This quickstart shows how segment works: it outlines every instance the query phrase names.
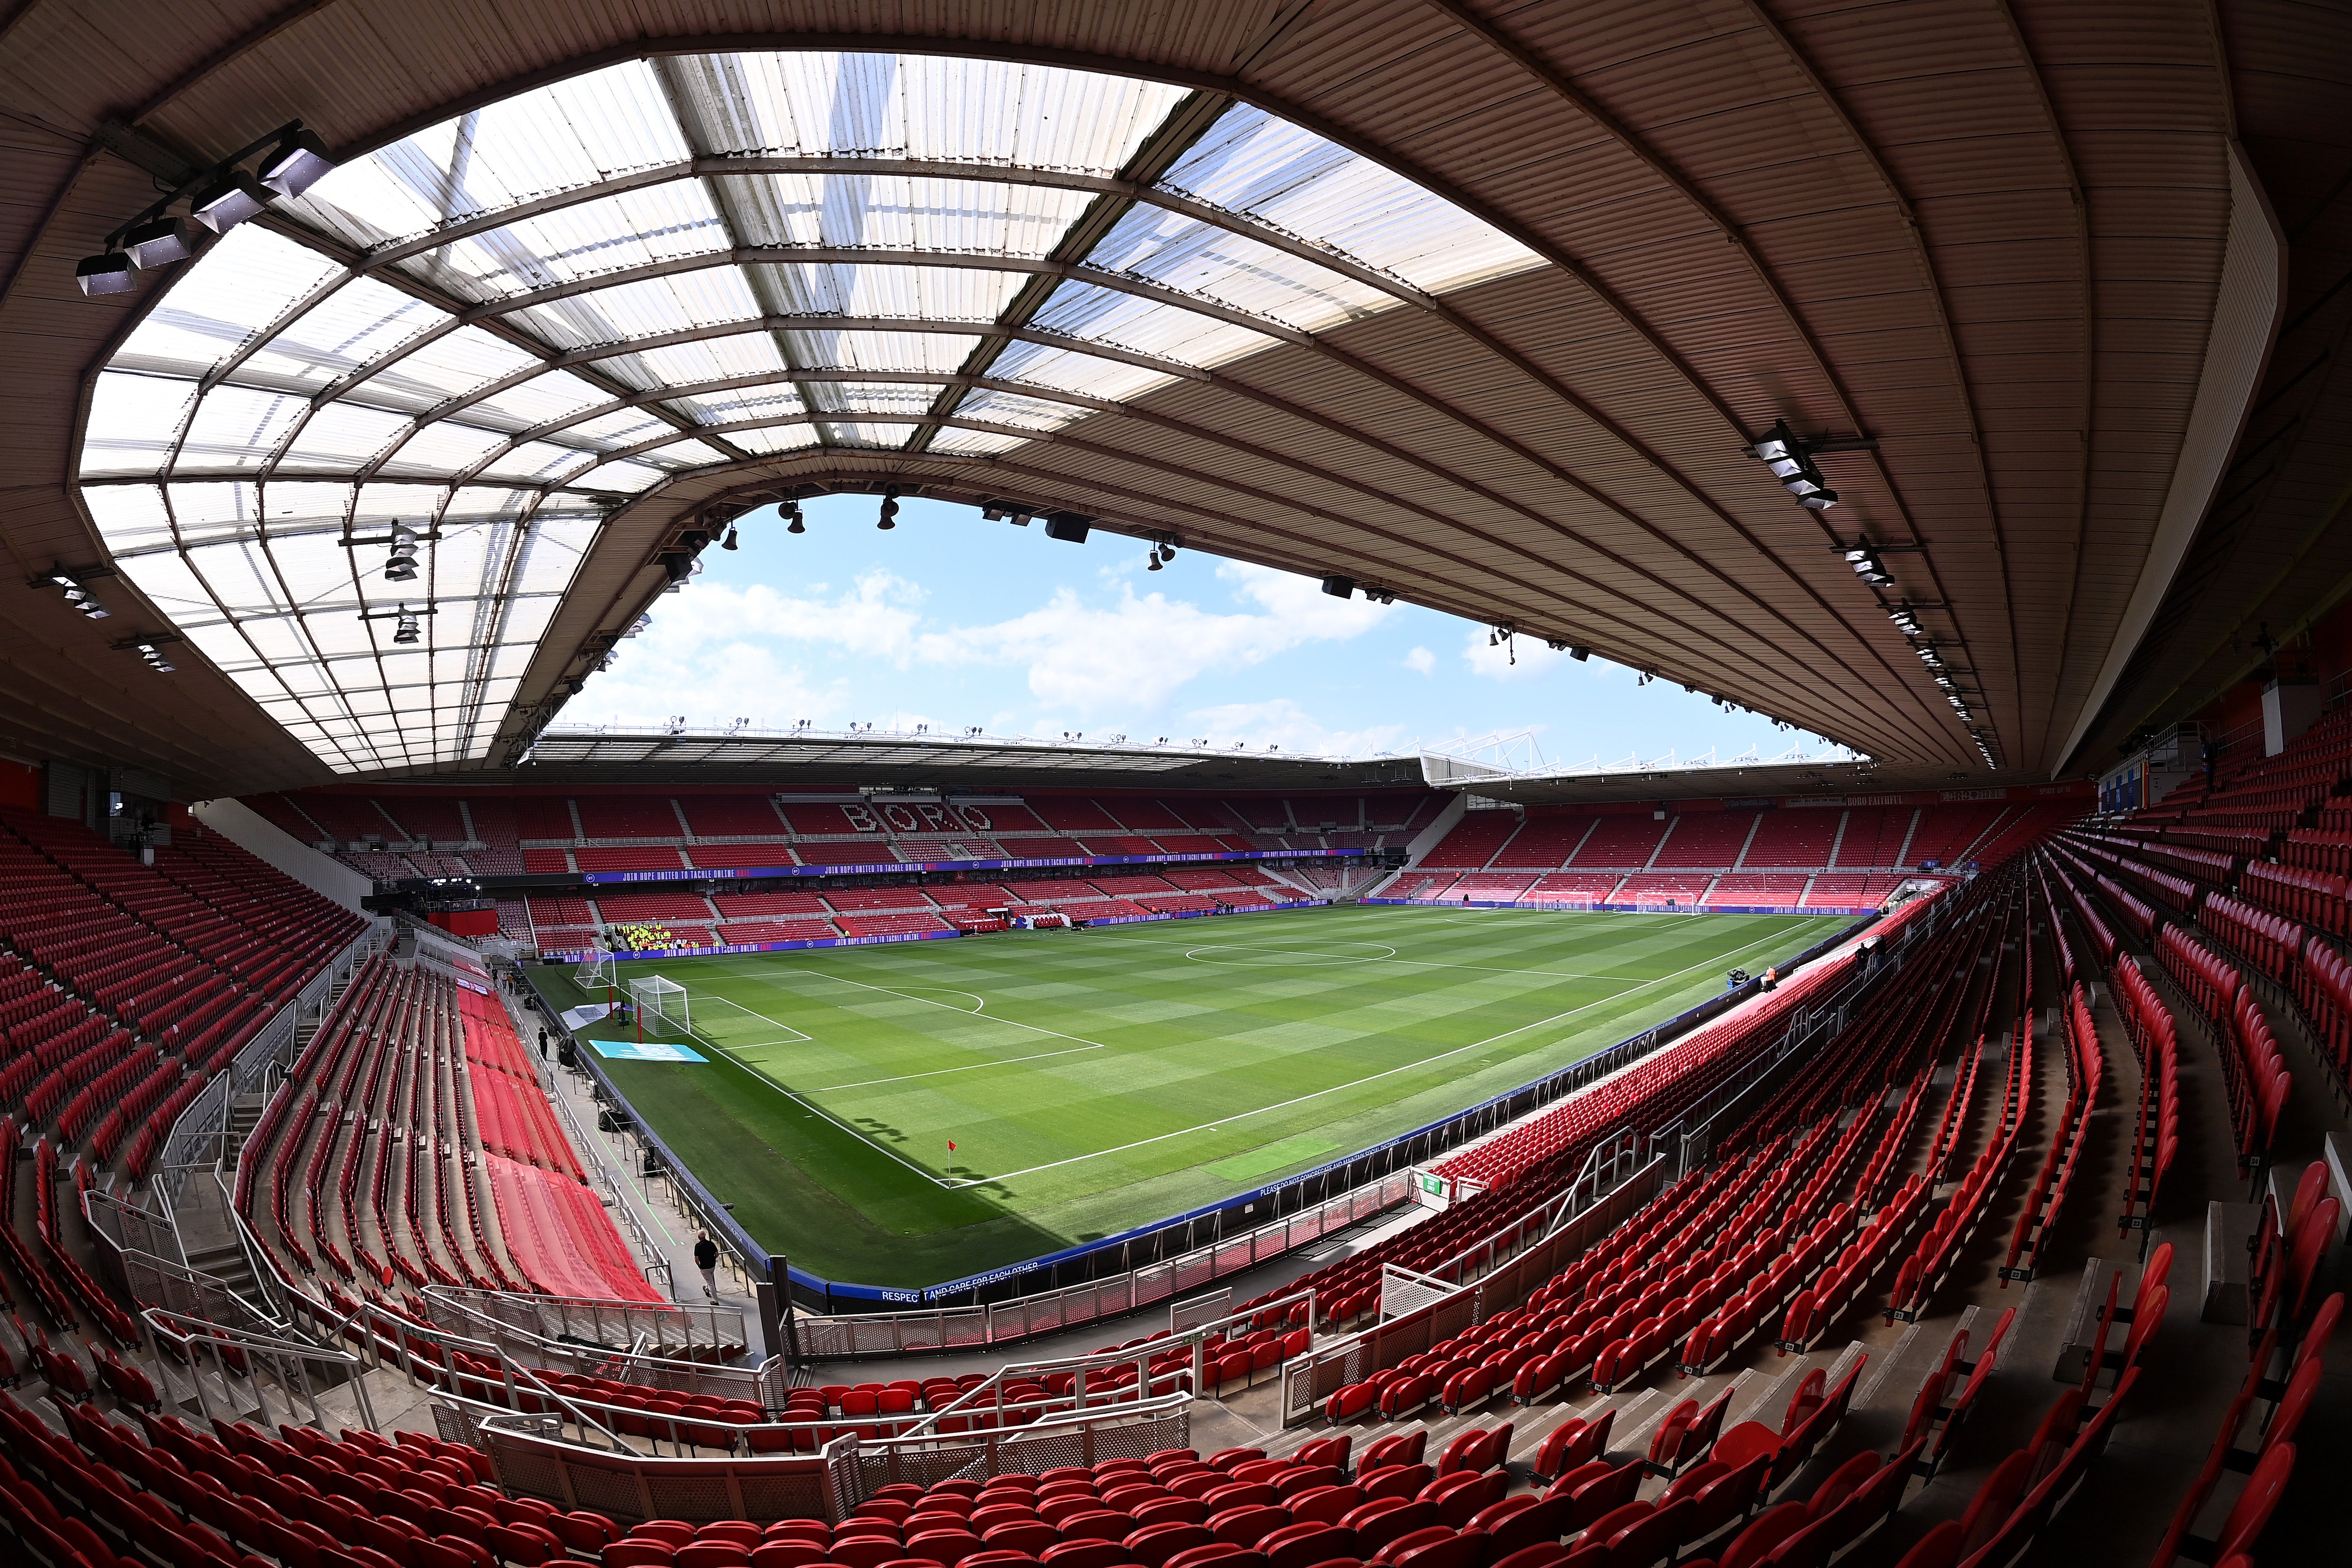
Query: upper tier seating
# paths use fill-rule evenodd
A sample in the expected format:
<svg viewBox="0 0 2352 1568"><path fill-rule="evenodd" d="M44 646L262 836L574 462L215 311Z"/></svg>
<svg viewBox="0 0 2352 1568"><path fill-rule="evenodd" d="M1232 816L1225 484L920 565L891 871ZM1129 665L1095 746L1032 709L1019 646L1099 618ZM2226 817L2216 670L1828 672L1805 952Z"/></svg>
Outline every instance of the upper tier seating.
<svg viewBox="0 0 2352 1568"><path fill-rule="evenodd" d="M410 841L425 841L437 845L456 845L472 841L475 835L467 826L459 800L446 797L404 795L375 798L375 806L403 829Z"/></svg>
<svg viewBox="0 0 2352 1568"><path fill-rule="evenodd" d="M572 800L584 836L590 839L633 838L676 840L687 831L668 798L649 796L580 795Z"/></svg>
<svg viewBox="0 0 2352 1568"><path fill-rule="evenodd" d="M1521 825L1517 813L1499 810L1467 811L1439 844L1430 851L1423 863L1432 869L1446 868L1472 870L1485 867Z"/></svg>
<svg viewBox="0 0 2352 1568"><path fill-rule="evenodd" d="M1759 820L1769 813L1691 811L1675 813L1669 818L1670 830L1651 862L1655 869L1718 870L1733 865Z"/></svg>
<svg viewBox="0 0 2352 1568"><path fill-rule="evenodd" d="M1845 813L1820 807L1773 810L1760 813L1754 833L1738 864L1742 871L1781 867L1813 868L1828 865Z"/></svg>
<svg viewBox="0 0 2352 1568"><path fill-rule="evenodd" d="M1614 814L1601 817L1566 864L1574 870L1640 870L1647 864L1670 824L1656 821L1647 814Z"/></svg>
<svg viewBox="0 0 2352 1568"><path fill-rule="evenodd" d="M737 795L681 795L676 799L692 834L702 837L782 838L789 826L768 796Z"/></svg>

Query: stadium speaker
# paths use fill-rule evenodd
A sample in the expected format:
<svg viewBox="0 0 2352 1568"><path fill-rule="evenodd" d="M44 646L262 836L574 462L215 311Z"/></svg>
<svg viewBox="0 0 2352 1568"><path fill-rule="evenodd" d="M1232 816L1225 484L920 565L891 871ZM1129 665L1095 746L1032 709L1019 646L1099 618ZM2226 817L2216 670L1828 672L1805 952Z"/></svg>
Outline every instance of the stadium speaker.
<svg viewBox="0 0 2352 1568"><path fill-rule="evenodd" d="M1048 538L1066 542L1086 543L1093 518L1079 514L1065 512L1052 515L1045 519L1045 533Z"/></svg>
<svg viewBox="0 0 2352 1568"><path fill-rule="evenodd" d="M1337 574L1325 576L1321 580L1321 590L1325 594L1343 599L1351 598L1357 587L1355 579Z"/></svg>

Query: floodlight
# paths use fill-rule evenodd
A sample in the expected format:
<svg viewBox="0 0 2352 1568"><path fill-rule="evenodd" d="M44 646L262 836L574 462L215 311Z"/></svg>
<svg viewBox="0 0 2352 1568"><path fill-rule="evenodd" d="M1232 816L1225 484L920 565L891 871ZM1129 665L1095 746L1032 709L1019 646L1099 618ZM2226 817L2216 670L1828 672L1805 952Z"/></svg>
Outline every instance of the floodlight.
<svg viewBox="0 0 2352 1568"><path fill-rule="evenodd" d="M1829 509L1838 505L1840 498L1836 491L1824 487L1819 487L1799 497L1800 502L1806 508L1820 511Z"/></svg>
<svg viewBox="0 0 2352 1568"><path fill-rule="evenodd" d="M1334 574L1325 576L1321 580L1321 591L1327 595L1345 599L1352 598L1357 586L1354 580L1346 576Z"/></svg>
<svg viewBox="0 0 2352 1568"><path fill-rule="evenodd" d="M297 131L284 139L263 160L259 167L259 183L289 198L299 197L337 166L326 156L323 141L309 131Z"/></svg>
<svg viewBox="0 0 2352 1568"><path fill-rule="evenodd" d="M392 641L396 644L415 644L421 640L421 630L417 614L404 608L398 613L394 632Z"/></svg>
<svg viewBox="0 0 2352 1568"><path fill-rule="evenodd" d="M131 228L124 236L123 248L133 266L143 269L173 264L194 255L198 235L194 225L184 218L166 216Z"/></svg>
<svg viewBox="0 0 2352 1568"><path fill-rule="evenodd" d="M82 259L76 267L76 285L87 298L131 292L136 287L131 258L123 253L111 251Z"/></svg>
<svg viewBox="0 0 2352 1568"><path fill-rule="evenodd" d="M1571 659L1580 662L1590 660L1591 651L1589 647L1576 646L1570 646L1568 651Z"/></svg>
<svg viewBox="0 0 2352 1568"><path fill-rule="evenodd" d="M233 170L196 194L192 203L192 215L195 221L216 233L223 233L261 214L278 194L240 172Z"/></svg>
<svg viewBox="0 0 2352 1568"><path fill-rule="evenodd" d="M1759 458L1769 464L1790 459L1795 455L1797 444L1785 421L1778 421L1767 434L1754 443L1753 449Z"/></svg>

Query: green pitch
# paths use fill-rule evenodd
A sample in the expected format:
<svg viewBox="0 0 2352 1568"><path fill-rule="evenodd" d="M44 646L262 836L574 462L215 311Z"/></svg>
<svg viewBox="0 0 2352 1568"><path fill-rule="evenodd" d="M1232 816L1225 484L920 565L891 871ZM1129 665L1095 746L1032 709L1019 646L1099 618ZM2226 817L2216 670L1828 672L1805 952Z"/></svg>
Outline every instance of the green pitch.
<svg viewBox="0 0 2352 1568"><path fill-rule="evenodd" d="M832 1280L896 1287L935 1284L1134 1228L1324 1164L1579 1060L1716 994L1731 967L1759 970L1837 930L1843 918L1598 915L1383 906L1341 908L619 966L622 981L655 972L688 988L692 1042L707 1063L605 1061L601 1064L644 1117L758 1241ZM530 971L559 1008L583 999L563 969Z"/></svg>

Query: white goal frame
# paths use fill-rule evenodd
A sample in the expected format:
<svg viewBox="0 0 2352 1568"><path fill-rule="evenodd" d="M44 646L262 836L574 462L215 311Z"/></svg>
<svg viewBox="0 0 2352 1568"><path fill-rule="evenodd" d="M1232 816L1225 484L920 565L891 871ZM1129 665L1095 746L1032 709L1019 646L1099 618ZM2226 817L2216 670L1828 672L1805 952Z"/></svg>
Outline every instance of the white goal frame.
<svg viewBox="0 0 2352 1568"><path fill-rule="evenodd" d="M691 1035L688 988L657 975L631 979L628 983L631 1002L642 1031L648 1035L673 1033Z"/></svg>
<svg viewBox="0 0 2352 1568"><path fill-rule="evenodd" d="M614 983L613 956L610 951L602 947L593 947L583 955L572 976L573 982L584 988L609 987Z"/></svg>

